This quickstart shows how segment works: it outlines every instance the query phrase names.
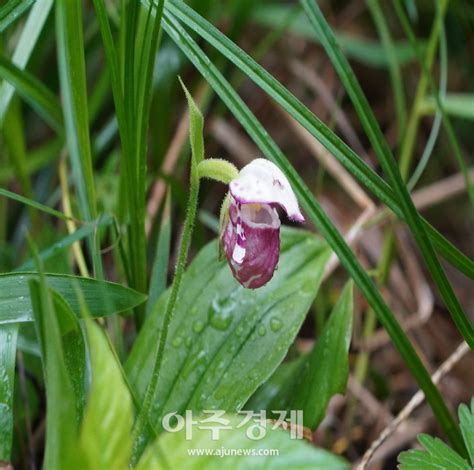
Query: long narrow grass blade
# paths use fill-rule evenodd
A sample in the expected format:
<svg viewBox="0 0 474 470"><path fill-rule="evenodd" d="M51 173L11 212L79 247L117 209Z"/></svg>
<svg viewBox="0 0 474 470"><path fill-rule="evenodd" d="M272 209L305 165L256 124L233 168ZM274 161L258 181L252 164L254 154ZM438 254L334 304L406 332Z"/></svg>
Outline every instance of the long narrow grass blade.
<svg viewBox="0 0 474 470"><path fill-rule="evenodd" d="M24 69L32 53L53 4L53 0L37 0L31 10L20 37L11 60L16 65L21 69ZM0 88L0 116L4 116L7 111L15 90L11 84L7 83L3 83Z"/></svg>
<svg viewBox="0 0 474 470"><path fill-rule="evenodd" d="M435 147L442 121L442 116L440 112L436 111L431 130L422 155L407 184L410 191L415 187L425 170L432 155L434 147ZM439 89L442 100L446 97L446 93L448 77L448 49L445 29L444 26L440 32L439 46L440 52L440 58L439 60L440 66Z"/></svg>
<svg viewBox="0 0 474 470"><path fill-rule="evenodd" d="M0 33L2 33L13 23L17 20L31 7L35 0L9 0L5 5L0 8Z"/></svg>
<svg viewBox="0 0 474 470"><path fill-rule="evenodd" d="M69 220L70 218L66 216L61 212L44 205L36 201L31 199L2 188L0 188L0 196L3 196L21 203L58 218L62 220Z"/></svg>
<svg viewBox="0 0 474 470"><path fill-rule="evenodd" d="M388 64L394 97L395 108L397 119L398 135L402 136L405 130L406 116L406 105L404 88L401 73L400 65L397 59L395 45L391 36L390 31L379 0L365 0L368 7L379 34Z"/></svg>
<svg viewBox="0 0 474 470"><path fill-rule="evenodd" d="M63 133L63 118L60 104L56 96L42 83L31 74L21 69L7 59L0 57L0 77L10 83L15 89L18 94L55 130L59 133ZM0 115L0 121L3 121L5 115Z"/></svg>
<svg viewBox="0 0 474 470"><path fill-rule="evenodd" d="M82 28L82 0L57 0L55 9L56 31L58 47L58 63L63 104L67 145L72 165L73 178L77 191L79 210L82 218L89 222L97 217L96 199L94 182L89 129L89 117L87 99L83 33ZM100 248L93 237L89 237L88 244L93 262L95 274L98 278L103 278L103 272Z"/></svg>
<svg viewBox="0 0 474 470"><path fill-rule="evenodd" d="M81 215L85 220L91 220L96 217L96 202L93 178L92 164L89 135L87 99L84 56L83 52L82 13L81 2L77 0L57 0L56 5L56 24L61 91L63 100L67 142L73 170L74 180L78 193L79 206Z"/></svg>
<svg viewBox="0 0 474 470"><path fill-rule="evenodd" d="M14 421L13 416L13 406L16 353L18 330L18 324L0 325L0 368L1 372L0 393L0 434L2 437L0 440L0 460L10 463L13 438Z"/></svg>

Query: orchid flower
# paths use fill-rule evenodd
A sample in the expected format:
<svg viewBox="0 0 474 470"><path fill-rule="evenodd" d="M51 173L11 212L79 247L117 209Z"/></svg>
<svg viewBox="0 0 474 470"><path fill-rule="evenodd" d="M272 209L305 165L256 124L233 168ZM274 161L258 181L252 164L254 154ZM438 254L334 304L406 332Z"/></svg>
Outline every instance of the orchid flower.
<svg viewBox="0 0 474 470"><path fill-rule="evenodd" d="M235 278L246 288L255 289L265 285L272 277L278 263L280 250L280 241L279 237L280 221L276 206L280 206L291 220L303 222L304 218L300 211L296 197L287 179L281 170L274 164L267 160L258 158L254 160L243 168L235 179L229 183L229 202L225 206L225 211L221 228L221 241L229 265Z"/></svg>

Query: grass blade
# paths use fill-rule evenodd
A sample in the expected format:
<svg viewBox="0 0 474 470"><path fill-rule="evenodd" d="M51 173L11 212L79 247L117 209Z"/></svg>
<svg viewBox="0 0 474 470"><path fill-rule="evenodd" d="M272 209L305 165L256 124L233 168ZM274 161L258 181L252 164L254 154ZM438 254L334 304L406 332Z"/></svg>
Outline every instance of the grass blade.
<svg viewBox="0 0 474 470"><path fill-rule="evenodd" d="M442 102L445 113L458 118L469 120L474 120L474 94L470 93L448 93L442 100ZM436 100L432 95L423 101L421 108L421 112L428 115L435 114L437 109Z"/></svg>
<svg viewBox="0 0 474 470"><path fill-rule="evenodd" d="M36 0L9 0L6 5L2 6L0 9L0 33L3 33L8 27L22 16L31 6Z"/></svg>
<svg viewBox="0 0 474 470"><path fill-rule="evenodd" d="M44 205L36 201L7 190L0 187L0 196L3 196L21 203L55 217L65 221L70 219L61 212Z"/></svg>
<svg viewBox="0 0 474 470"><path fill-rule="evenodd" d="M96 199L94 183L89 127L89 117L87 99L84 48L82 25L82 0L57 0L55 14L57 42L58 63L64 114L67 145L71 162L73 178L77 191L79 210L82 218L87 221L91 221L97 217ZM98 278L103 278L103 272L100 248L92 236L87 240L93 262L95 274Z"/></svg>
<svg viewBox="0 0 474 470"><path fill-rule="evenodd" d="M95 196L89 135L88 115L84 56L83 52L82 15L81 1L75 0L57 0L56 5L56 26L58 50L58 56L61 90L63 101L67 142L72 164L73 174L78 194L79 205L81 217L88 222L96 217Z"/></svg>
<svg viewBox="0 0 474 470"><path fill-rule="evenodd" d="M77 229L75 232L63 238L39 253L39 260L44 261L55 256L59 253L72 245L76 242L93 235L97 231L98 227L110 225L113 221L112 217L107 216L101 217L92 224L86 224ZM28 271L34 269L34 259L29 259L14 270L18 271Z"/></svg>
<svg viewBox="0 0 474 470"><path fill-rule="evenodd" d="M46 437L44 466L51 469L68 468L70 464L68 456L72 454L76 431L76 425L78 418L77 412L78 408L75 398L74 390L67 370L60 329L59 318L42 266L37 257L36 249L32 247L33 254L38 264L39 275L29 279L28 283L37 336L40 346L44 378L47 391L47 406Z"/></svg>
<svg viewBox="0 0 474 470"><path fill-rule="evenodd" d="M53 4L53 0L37 0L31 10L22 32L11 61L20 69L24 69L32 53ZM14 93L14 87L8 83L3 83L0 88L0 116L4 116L7 111Z"/></svg>
<svg viewBox="0 0 474 470"><path fill-rule="evenodd" d="M382 43L387 60L393 89L398 131L399 136L403 135L405 127L406 117L406 105L405 96L399 61L397 59L395 46L379 0L365 0L376 27Z"/></svg>
<svg viewBox="0 0 474 470"><path fill-rule="evenodd" d="M430 159L438 137L442 119L441 113L438 110L435 114L431 130L422 155L407 184L410 191L416 186L422 174L423 174ZM442 99L446 98L446 93L448 77L448 49L445 28L443 27L440 32L440 38L439 42L440 56L439 61L440 65L439 88ZM419 109L419 113L423 113L422 106L422 102Z"/></svg>
<svg viewBox="0 0 474 470"><path fill-rule="evenodd" d="M63 118L60 104L56 96L42 83L31 74L21 69L7 59L0 57L0 77L10 83L15 89L18 94L55 130L61 134L63 131ZM3 121L5 115L0 115L0 121Z"/></svg>
<svg viewBox="0 0 474 470"><path fill-rule="evenodd" d="M18 323L11 325L1 325L0 328L0 434L2 438L0 441L0 461L9 462L11 457L14 421L13 418L13 402L14 390L16 350L18 333Z"/></svg>
<svg viewBox="0 0 474 470"><path fill-rule="evenodd" d="M357 61L369 67L385 68L390 66L390 59L387 55L383 45L376 41L359 37L355 34L346 34L342 32L336 33L339 42L344 51L352 60ZM275 30L279 25L283 24L286 20L293 12L294 8L300 6L296 4L272 1L272 3L262 2L255 7L251 14L251 20L259 25ZM287 32L303 39L313 41L318 41L310 24L303 12L300 10L294 20L292 20L287 28ZM401 65L405 65L414 59L415 55L407 42L398 41L394 45L395 60Z"/></svg>

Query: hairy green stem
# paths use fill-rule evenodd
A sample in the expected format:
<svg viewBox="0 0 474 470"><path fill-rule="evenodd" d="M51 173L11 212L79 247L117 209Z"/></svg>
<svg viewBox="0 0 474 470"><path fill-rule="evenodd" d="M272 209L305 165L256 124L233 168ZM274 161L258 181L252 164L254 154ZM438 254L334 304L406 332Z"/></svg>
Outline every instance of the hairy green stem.
<svg viewBox="0 0 474 470"><path fill-rule="evenodd" d="M199 187L199 178L197 170L197 166L193 159L191 167L191 172L190 191L186 215L181 243L175 275L173 281L169 298L163 319L163 323L151 376L150 381L147 387L142 407L138 415L133 432L132 438L133 444L133 452L132 463L135 463L138 459L140 451L141 438L145 429L157 387L167 338L178 294L183 276L197 210Z"/></svg>

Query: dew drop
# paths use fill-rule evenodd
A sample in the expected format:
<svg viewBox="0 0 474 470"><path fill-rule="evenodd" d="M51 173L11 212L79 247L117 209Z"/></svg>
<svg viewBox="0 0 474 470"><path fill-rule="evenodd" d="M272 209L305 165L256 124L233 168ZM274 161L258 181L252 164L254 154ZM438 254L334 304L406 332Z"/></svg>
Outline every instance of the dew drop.
<svg viewBox="0 0 474 470"><path fill-rule="evenodd" d="M199 333L203 331L204 327L204 323L202 321L198 320L196 320L193 324L193 330L195 333Z"/></svg>
<svg viewBox="0 0 474 470"><path fill-rule="evenodd" d="M270 321L270 327L273 332L275 332L279 331L282 327L282 323L280 319L276 317L272 317Z"/></svg>
<svg viewBox="0 0 474 470"><path fill-rule="evenodd" d="M215 296L209 308L208 313L208 317L210 325L214 328L218 330L223 331L227 330L231 324L233 320L233 311L235 307L236 303L231 297L227 297L221 298L219 296Z"/></svg>

